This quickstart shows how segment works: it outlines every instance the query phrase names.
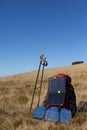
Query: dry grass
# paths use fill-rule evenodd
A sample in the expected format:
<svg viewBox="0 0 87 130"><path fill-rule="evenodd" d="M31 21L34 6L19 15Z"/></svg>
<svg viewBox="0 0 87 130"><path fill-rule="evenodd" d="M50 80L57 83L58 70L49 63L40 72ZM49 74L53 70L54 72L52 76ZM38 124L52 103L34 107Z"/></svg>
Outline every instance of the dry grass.
<svg viewBox="0 0 87 130"><path fill-rule="evenodd" d="M32 114L29 113L30 104L33 90L37 73L37 71L16 75L3 78L0 78L0 130L35 130L33 129L42 130L71 130L69 129L76 130L87 130L87 87L87 64L79 64L77 65L70 66L66 67L63 67L48 69L45 70L44 75L42 90L41 95L41 100L40 104L42 104L43 101L47 91L48 85L48 78L58 73L64 73L69 74L72 78L72 83L75 89L77 99L78 111L78 112L75 118L74 118L67 124L62 124L60 123L56 124L52 122L46 122L42 120L37 120L32 118ZM34 102L33 108L36 106L38 97L39 85L40 84L38 84ZM40 76L39 79L40 81Z"/></svg>

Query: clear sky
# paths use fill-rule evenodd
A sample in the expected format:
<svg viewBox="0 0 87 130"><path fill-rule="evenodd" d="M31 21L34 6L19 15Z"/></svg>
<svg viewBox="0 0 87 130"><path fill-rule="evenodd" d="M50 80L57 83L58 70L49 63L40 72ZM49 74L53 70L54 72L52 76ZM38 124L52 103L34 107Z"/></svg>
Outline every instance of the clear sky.
<svg viewBox="0 0 87 130"><path fill-rule="evenodd" d="M42 54L46 55L48 62L48 68L51 68L59 66L65 66L72 65L70 64L74 61L82 60L81 61L87 62L87 0L0 0L0 77L10 75L27 72L35 70L39 69L38 68L39 62L39 58L40 54Z"/></svg>

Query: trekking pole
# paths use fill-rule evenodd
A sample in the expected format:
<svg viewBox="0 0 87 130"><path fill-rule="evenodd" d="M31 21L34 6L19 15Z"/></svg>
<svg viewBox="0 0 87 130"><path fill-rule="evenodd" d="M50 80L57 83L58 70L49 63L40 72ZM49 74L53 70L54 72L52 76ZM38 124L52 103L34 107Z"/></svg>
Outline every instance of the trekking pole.
<svg viewBox="0 0 87 130"><path fill-rule="evenodd" d="M33 93L31 102L30 109L30 113L32 108L34 97L35 93L37 84L38 79L40 70L42 64L43 58L44 55L41 55L40 58L40 62L37 75L35 84Z"/></svg>
<svg viewBox="0 0 87 130"><path fill-rule="evenodd" d="M42 64L43 65L41 78L40 87L38 98L38 102L37 106L39 106L40 100L41 91L42 87L43 75L44 71L44 67L48 65L47 60L46 62L46 57L44 57Z"/></svg>

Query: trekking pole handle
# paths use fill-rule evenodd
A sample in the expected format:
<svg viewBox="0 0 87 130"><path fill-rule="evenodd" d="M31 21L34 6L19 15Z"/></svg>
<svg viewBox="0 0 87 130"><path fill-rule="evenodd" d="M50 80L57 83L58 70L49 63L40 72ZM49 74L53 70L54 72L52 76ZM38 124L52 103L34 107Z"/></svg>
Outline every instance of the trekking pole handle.
<svg viewBox="0 0 87 130"><path fill-rule="evenodd" d="M44 54L40 55L40 61L42 64L43 58L44 60L44 55L42 55Z"/></svg>
<svg viewBox="0 0 87 130"><path fill-rule="evenodd" d="M48 64L47 60L46 62L46 58L43 54L41 55L40 56L40 63L45 66L49 65Z"/></svg>
<svg viewBox="0 0 87 130"><path fill-rule="evenodd" d="M48 62L46 61L42 64L45 66L49 65L48 64Z"/></svg>
<svg viewBox="0 0 87 130"><path fill-rule="evenodd" d="M47 63L46 58L45 56L43 60L43 65L46 66L48 65L48 61Z"/></svg>

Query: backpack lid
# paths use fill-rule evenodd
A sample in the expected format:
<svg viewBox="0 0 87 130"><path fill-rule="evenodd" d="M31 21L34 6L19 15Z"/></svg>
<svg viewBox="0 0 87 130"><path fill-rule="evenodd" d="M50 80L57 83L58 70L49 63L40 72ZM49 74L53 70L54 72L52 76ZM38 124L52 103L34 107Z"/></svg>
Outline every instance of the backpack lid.
<svg viewBox="0 0 87 130"><path fill-rule="evenodd" d="M72 81L70 76L62 73L59 73L55 76L59 76L57 77L61 76L65 77L68 81L70 84L71 82Z"/></svg>
<svg viewBox="0 0 87 130"><path fill-rule="evenodd" d="M66 78L64 77L52 77L50 78L49 79L49 87L48 91L52 93L53 93L57 92L58 94L63 93L67 92L66 91Z"/></svg>

